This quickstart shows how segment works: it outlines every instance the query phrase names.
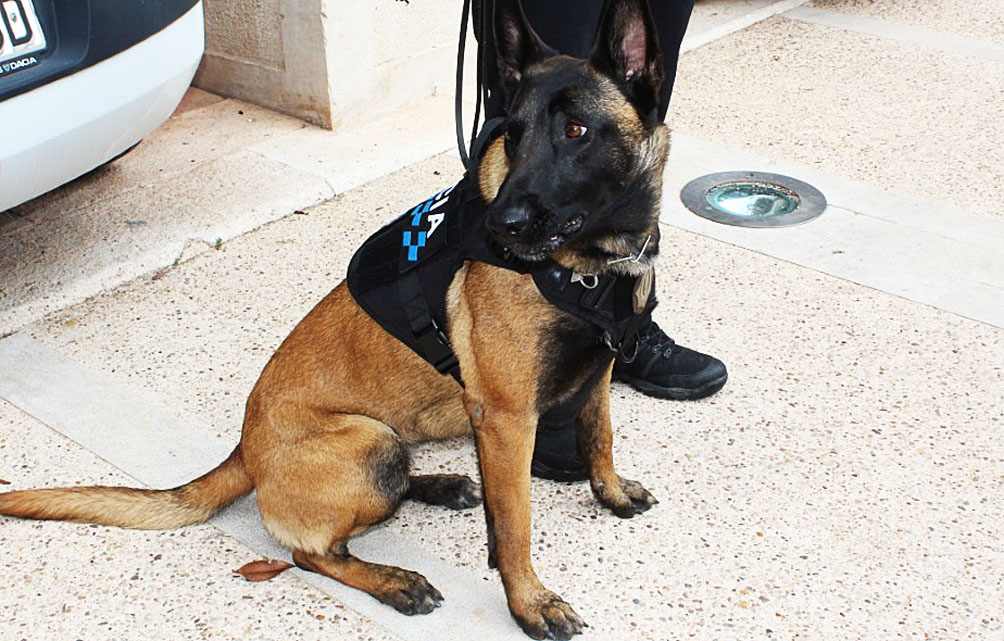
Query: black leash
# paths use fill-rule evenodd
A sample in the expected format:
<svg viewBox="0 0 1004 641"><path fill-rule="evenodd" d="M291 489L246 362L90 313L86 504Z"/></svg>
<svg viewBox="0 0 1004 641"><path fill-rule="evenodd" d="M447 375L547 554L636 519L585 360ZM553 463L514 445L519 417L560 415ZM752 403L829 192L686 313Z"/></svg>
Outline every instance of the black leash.
<svg viewBox="0 0 1004 641"><path fill-rule="evenodd" d="M485 18L483 9L477 13L480 19L478 27L481 32L477 48L476 101L474 119L470 139L465 139L463 128L463 81L466 38L470 16L472 12L472 0L464 0L460 28L457 60L455 102L455 118L456 132L459 152L465 168L469 170L471 154L467 140L474 141L477 135L484 94L488 90L484 87L483 74L484 62L483 50L481 41L484 37ZM486 95L483 101L488 101Z"/></svg>

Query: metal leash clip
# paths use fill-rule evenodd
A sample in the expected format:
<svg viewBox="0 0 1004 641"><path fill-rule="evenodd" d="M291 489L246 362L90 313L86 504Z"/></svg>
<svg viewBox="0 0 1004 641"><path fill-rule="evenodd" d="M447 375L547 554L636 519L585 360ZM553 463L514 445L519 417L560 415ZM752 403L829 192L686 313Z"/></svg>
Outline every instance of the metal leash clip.
<svg viewBox="0 0 1004 641"><path fill-rule="evenodd" d="M585 274L573 273L570 280L571 283L579 282L583 288L591 290L596 288L599 284L598 275L594 274ZM586 279L591 279L591 281L587 281Z"/></svg>

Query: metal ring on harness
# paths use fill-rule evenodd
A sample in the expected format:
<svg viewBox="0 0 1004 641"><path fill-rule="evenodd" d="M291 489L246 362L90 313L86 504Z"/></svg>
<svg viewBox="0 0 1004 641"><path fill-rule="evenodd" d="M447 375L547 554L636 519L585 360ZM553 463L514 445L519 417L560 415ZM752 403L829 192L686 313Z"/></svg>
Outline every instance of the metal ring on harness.
<svg viewBox="0 0 1004 641"><path fill-rule="evenodd" d="M620 348L617 348L623 362L627 364L633 363L637 357L639 348L638 346L639 342L637 339L633 341L633 349L632 353L630 357L623 353Z"/></svg>
<svg viewBox="0 0 1004 641"><path fill-rule="evenodd" d="M631 355L629 356L622 351L624 341L622 340L619 344L615 345L613 343L613 339L608 331L604 331L601 338L601 342L609 349L616 354L620 356L624 363L631 364L637 357L639 348L638 345L639 342L636 338L633 342L633 349Z"/></svg>
<svg viewBox="0 0 1004 641"><path fill-rule="evenodd" d="M590 290L594 289L598 286L599 282L598 275L594 274L587 274L583 275L579 275L579 281L583 287ZM591 284L587 284L586 278L592 278Z"/></svg>

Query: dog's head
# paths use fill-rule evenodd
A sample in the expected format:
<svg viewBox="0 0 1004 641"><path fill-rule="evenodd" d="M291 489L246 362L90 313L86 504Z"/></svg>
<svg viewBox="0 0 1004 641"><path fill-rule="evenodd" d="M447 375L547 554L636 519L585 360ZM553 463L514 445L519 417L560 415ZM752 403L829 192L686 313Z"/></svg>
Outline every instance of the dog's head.
<svg viewBox="0 0 1004 641"><path fill-rule="evenodd" d="M668 132L658 118L658 98L663 78L661 54L648 4L645 0L616 0L607 4L589 60L560 55L543 43L528 23L517 0L498 0L495 11L495 31L498 65L509 105L504 137L488 147L478 177L483 194L491 201L487 226L498 241L524 260L541 260L550 255L592 256L597 264L638 250L648 235L656 234L662 170L668 148Z"/></svg>

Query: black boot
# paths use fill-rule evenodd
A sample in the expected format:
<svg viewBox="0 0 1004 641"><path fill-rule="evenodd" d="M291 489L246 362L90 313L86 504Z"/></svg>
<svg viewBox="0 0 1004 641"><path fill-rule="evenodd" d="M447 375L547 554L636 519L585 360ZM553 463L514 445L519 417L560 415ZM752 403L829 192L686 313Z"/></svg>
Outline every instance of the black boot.
<svg viewBox="0 0 1004 641"><path fill-rule="evenodd" d="M626 382L645 394L663 399L688 400L703 398L716 392L724 386L728 376L725 365L718 359L676 344L653 321L639 331L637 356L630 364L618 356L613 369L613 379ZM538 425L531 471L534 477L568 482L588 479L588 467L577 448L575 420L546 421L542 419Z"/></svg>
<svg viewBox="0 0 1004 641"><path fill-rule="evenodd" d="M551 480L568 482L581 481L588 478L588 466L580 454L577 445L575 420L551 423L542 420L538 425L532 462L531 472L534 477Z"/></svg>
<svg viewBox="0 0 1004 641"><path fill-rule="evenodd" d="M616 360L613 370L613 380L626 382L642 393L662 399L691 400L707 397L721 389L725 384L728 377L725 365L718 359L676 344L674 340L668 336L653 321L639 331L637 356L629 363L619 356Z"/></svg>

